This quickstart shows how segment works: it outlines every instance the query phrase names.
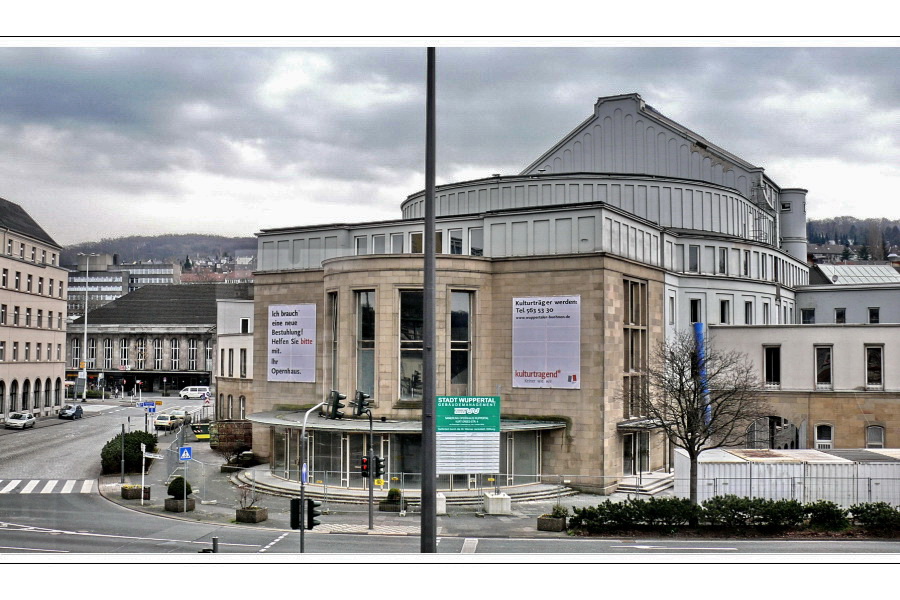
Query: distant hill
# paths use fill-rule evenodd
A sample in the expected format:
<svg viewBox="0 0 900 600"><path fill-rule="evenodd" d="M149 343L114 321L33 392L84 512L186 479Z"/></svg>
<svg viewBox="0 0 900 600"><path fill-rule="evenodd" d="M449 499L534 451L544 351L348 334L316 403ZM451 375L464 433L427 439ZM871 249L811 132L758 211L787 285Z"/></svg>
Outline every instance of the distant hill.
<svg viewBox="0 0 900 600"><path fill-rule="evenodd" d="M258 240L254 237L231 237L196 234L175 234L152 236L133 236L118 238L105 238L97 242L85 242L64 248L61 253L61 265L76 265L78 253L97 253L118 254L120 263L144 260L176 261L183 262L186 256L197 257L233 256L237 251L247 251L255 253Z"/></svg>
<svg viewBox="0 0 900 600"><path fill-rule="evenodd" d="M880 245L885 242L893 246L900 245L900 220L881 219L872 218L863 220L848 216L811 220L807 220L807 234L809 243L822 244L833 241L837 244L867 245L871 246Z"/></svg>

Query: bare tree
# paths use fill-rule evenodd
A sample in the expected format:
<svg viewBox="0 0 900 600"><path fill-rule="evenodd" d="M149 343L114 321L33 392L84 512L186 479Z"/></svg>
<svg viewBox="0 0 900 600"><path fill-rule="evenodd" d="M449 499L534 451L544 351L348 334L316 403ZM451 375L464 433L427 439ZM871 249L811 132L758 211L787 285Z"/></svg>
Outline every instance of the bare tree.
<svg viewBox="0 0 900 600"><path fill-rule="evenodd" d="M659 346L651 354L646 374L646 412L666 433L674 445L684 449L690 460L690 501L697 504L698 457L703 450L722 447L745 445L748 427L757 419L770 413L760 391L759 380L748 357L738 351L720 351L707 345L701 345L692 332L683 331Z"/></svg>

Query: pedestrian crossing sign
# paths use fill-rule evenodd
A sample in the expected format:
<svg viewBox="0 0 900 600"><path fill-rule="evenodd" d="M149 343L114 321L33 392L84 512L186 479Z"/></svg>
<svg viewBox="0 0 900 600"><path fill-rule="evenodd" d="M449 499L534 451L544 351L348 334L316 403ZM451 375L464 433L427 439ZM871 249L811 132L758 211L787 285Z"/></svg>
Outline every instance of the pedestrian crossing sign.
<svg viewBox="0 0 900 600"><path fill-rule="evenodd" d="M192 447L181 447L179 450L179 460L183 461L192 460Z"/></svg>

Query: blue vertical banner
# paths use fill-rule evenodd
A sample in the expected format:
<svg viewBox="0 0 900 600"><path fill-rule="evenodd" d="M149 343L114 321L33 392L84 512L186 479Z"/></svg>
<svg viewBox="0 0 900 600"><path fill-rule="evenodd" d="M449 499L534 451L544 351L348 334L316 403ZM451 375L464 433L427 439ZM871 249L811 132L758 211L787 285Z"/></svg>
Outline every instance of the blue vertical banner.
<svg viewBox="0 0 900 600"><path fill-rule="evenodd" d="M701 391L704 401L704 415L706 424L709 424L711 417L711 409L709 405L709 395L706 366L706 355L704 328L704 324L700 322L693 323L694 336L697 353Z"/></svg>

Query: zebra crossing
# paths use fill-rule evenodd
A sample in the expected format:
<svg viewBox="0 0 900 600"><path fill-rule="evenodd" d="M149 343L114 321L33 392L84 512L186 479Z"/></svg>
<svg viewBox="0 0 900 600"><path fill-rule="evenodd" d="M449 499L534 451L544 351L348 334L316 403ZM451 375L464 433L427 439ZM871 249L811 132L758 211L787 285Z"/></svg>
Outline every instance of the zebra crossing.
<svg viewBox="0 0 900 600"><path fill-rule="evenodd" d="M72 493L89 494L97 491L96 480L71 480L51 479L47 480L39 479L28 480L20 479L0 479L0 494L68 494Z"/></svg>

